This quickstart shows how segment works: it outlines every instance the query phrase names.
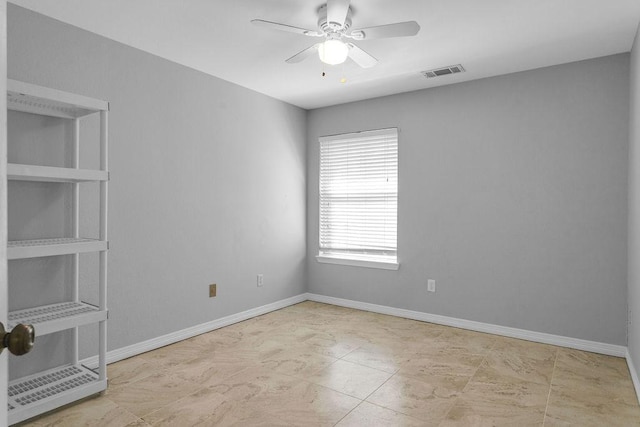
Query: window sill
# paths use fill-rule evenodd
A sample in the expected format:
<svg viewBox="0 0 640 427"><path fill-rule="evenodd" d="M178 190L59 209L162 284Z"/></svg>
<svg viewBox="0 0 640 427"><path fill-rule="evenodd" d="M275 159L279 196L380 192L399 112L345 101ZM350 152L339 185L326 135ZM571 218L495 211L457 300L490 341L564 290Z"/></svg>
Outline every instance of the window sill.
<svg viewBox="0 0 640 427"><path fill-rule="evenodd" d="M389 270L399 270L399 263L397 262L378 261L358 259L353 259L341 257L334 257L323 255L317 255L316 258L317 262L331 264L352 266L370 268Z"/></svg>

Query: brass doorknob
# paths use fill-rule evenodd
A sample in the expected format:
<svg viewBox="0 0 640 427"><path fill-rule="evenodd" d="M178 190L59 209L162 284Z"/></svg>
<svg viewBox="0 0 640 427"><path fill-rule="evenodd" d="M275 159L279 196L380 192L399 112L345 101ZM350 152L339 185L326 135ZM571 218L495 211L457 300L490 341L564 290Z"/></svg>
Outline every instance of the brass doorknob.
<svg viewBox="0 0 640 427"><path fill-rule="evenodd" d="M18 356L26 354L34 347L35 335L34 327L30 325L19 324L15 326L11 332L6 332L3 324L0 321L0 354L4 348L8 348L11 353Z"/></svg>

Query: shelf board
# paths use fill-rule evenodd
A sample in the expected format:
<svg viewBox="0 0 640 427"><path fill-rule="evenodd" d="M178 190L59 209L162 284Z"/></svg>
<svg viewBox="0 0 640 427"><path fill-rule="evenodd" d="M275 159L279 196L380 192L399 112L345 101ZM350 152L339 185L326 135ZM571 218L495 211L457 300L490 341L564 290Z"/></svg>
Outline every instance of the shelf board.
<svg viewBox="0 0 640 427"><path fill-rule="evenodd" d="M14 424L44 413L75 401L104 391L107 386L107 380L100 380L98 375L91 370L81 365L67 365L9 382L8 397L8 418L9 424Z"/></svg>
<svg viewBox="0 0 640 427"><path fill-rule="evenodd" d="M11 180L49 182L67 182L71 183L97 181L107 181L109 177L107 171L82 169L54 167L33 165L29 165L9 163L7 166L7 178Z"/></svg>
<svg viewBox="0 0 640 427"><path fill-rule="evenodd" d="M78 118L101 111L108 111L109 107L107 102L100 100L31 84L9 79L7 81L7 108L11 110L56 117L65 118Z"/></svg>
<svg viewBox="0 0 640 427"><path fill-rule="evenodd" d="M9 312L8 323L8 329L10 330L19 323L33 325L37 336L41 336L75 327L106 320L107 316L107 311L100 311L98 307L88 304L80 302L66 302L56 304L36 307L28 309L18 310Z"/></svg>
<svg viewBox="0 0 640 427"><path fill-rule="evenodd" d="M51 239L23 240L17 241L9 241L7 249L7 259L10 260L40 257L72 254L79 253L104 251L108 249L108 242L93 239L77 238L53 238Z"/></svg>

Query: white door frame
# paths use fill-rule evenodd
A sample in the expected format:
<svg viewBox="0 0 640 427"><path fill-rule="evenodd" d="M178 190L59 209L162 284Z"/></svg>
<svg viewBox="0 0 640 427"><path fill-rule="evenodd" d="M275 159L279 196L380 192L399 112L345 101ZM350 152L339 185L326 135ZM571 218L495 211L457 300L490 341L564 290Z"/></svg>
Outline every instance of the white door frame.
<svg viewBox="0 0 640 427"><path fill-rule="evenodd" d="M7 178L6 172L7 156L7 118L6 97L7 75L7 0L0 0L0 95L0 142L0 321L7 326L8 303L7 268ZM7 406L8 382L8 351L3 351L0 355L0 426L8 425Z"/></svg>

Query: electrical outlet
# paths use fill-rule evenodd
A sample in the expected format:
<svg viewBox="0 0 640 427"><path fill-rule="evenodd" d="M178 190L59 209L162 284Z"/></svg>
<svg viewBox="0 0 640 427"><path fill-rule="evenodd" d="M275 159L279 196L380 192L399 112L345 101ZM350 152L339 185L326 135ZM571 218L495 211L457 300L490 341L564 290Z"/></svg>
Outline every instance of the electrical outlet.
<svg viewBox="0 0 640 427"><path fill-rule="evenodd" d="M258 287L262 287L264 283L263 274L258 274L257 277L257 285Z"/></svg>
<svg viewBox="0 0 640 427"><path fill-rule="evenodd" d="M431 292L436 292L436 281L432 279L428 279L427 288L428 291Z"/></svg>
<svg viewBox="0 0 640 427"><path fill-rule="evenodd" d="M217 291L217 285L215 284L210 284L209 287L209 298L216 297Z"/></svg>

